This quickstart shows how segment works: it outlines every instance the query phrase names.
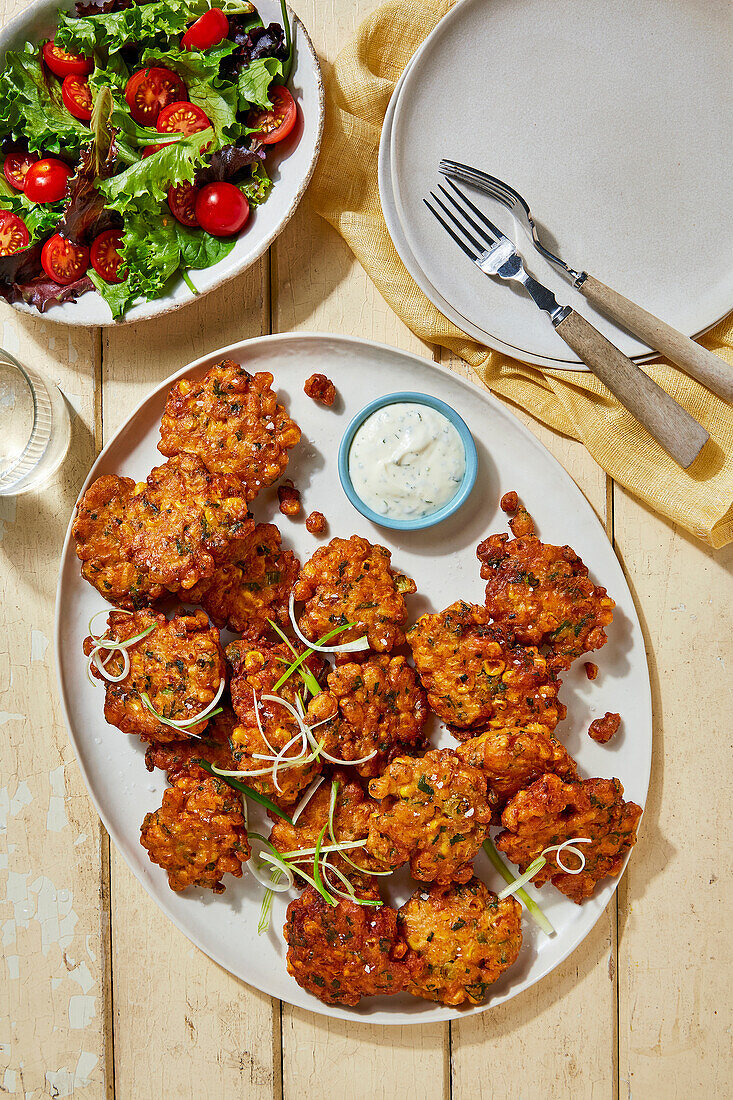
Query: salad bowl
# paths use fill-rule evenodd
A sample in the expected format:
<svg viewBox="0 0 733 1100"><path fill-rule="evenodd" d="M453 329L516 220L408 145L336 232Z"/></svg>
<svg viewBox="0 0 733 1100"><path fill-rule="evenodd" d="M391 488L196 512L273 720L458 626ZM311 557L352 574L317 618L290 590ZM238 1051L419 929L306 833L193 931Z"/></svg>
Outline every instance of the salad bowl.
<svg viewBox="0 0 733 1100"><path fill-rule="evenodd" d="M91 327L142 321L168 313L212 290L245 271L265 253L293 215L308 185L318 157L324 120L324 88L318 58L307 32L295 14L288 8L293 40L293 62L287 85L297 105L298 115L293 132L276 146L271 146L266 168L272 180L272 189L264 202L252 209L250 218L230 252L213 265L191 272L194 291L179 270L156 298L134 303L115 322L109 305L96 290L82 294L77 300L51 306L41 314L36 307L23 301L13 302L13 308L56 322ZM27 43L35 44L53 36L59 12L74 10L74 0L33 0L24 11L0 29L0 58L4 59L7 50L23 50ZM283 21L279 0L257 0L255 7L265 25Z"/></svg>

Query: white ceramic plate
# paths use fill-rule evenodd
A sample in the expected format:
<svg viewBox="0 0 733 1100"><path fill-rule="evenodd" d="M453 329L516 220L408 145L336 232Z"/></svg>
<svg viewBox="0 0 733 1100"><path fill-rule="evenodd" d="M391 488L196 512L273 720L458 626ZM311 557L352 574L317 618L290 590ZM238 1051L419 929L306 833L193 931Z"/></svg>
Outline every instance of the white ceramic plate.
<svg viewBox="0 0 733 1100"><path fill-rule="evenodd" d="M489 335L486 342L527 361L552 366L578 362L527 296L483 275L463 256L421 201L440 181L437 164L443 156L475 165L510 182L525 196L540 224L548 226L562 256L575 267L584 268L690 336L699 334L717 322L733 306L733 187L728 142L721 136L733 132L733 103L729 84L733 27L728 0L691 4L685 0L611 0L591 5L562 0L464 0L446 16L416 54L396 102L391 134L391 168L396 206L408 246L428 282L460 314ZM534 250L525 231L493 199L471 195L519 246L531 271L568 303L579 309L627 354L638 359L650 349L593 311L582 296Z"/></svg>
<svg viewBox="0 0 733 1100"><path fill-rule="evenodd" d="M293 133L266 160L274 185L266 202L252 211L250 222L228 256L212 267L192 273L192 280L200 296L246 270L267 250L293 215L313 173L320 148L324 114L324 90L318 58L306 30L289 8L295 47L292 73L288 85L299 107L299 120ZM23 12L0 30L0 60L8 49L20 49L26 41L39 41L52 35L60 8L72 8L71 0L35 0ZM43 314L25 303L17 303L14 308L52 321L83 326L102 326L114 324L109 306L97 292L93 291L72 302L53 307ZM158 316L195 300L182 278L170 281L168 294L130 308L117 324L134 322ZM279 0L257 0L256 7L264 23L282 22Z"/></svg>
<svg viewBox="0 0 733 1100"><path fill-rule="evenodd" d="M321 509L329 521L328 537L359 534L390 547L395 565L417 579L419 594L409 600L412 620L428 609L441 609L460 597L482 602L484 592L474 548L489 532L506 529L506 517L498 508L500 493L515 488L536 518L545 540L573 546L618 603L607 646L596 656L601 672L594 682L587 681L580 661L566 679L561 693L570 713L559 733L586 776L619 776L628 798L644 805L651 761L651 704L644 644L631 595L616 557L595 514L570 477L531 434L486 392L424 359L364 340L314 334L269 336L222 348L174 375L198 375L223 356L243 362L249 370L269 370L303 431L304 440L294 452L288 471L302 492L305 511ZM287 896L277 895L270 934L257 936L261 889L251 876L227 878L226 893L217 897L202 891L172 894L163 871L150 863L139 843L139 828L145 813L161 805L164 777L144 771L142 743L104 723L102 686L87 682L82 646L90 616L104 606L102 599L82 578L69 534L62 555L57 605L56 639L61 694L71 737L86 783L106 828L140 881L179 928L214 960L254 987L286 1001L326 1015L392 1025L453 1019L505 1001L550 973L587 935L616 890L617 880L608 880L593 899L579 907L548 887L537 895L558 933L548 940L525 920L525 940L518 963L498 981L488 1005L461 1011L406 997L367 1000L355 1010L326 1006L300 989L286 972L282 928ZM339 440L352 416L375 396L398 390L424 390L451 404L464 419L475 437L479 454L478 486L460 512L440 526L417 532L395 532L375 527L350 506L339 485L336 460ZM146 398L100 454L86 482L111 471L142 479L161 458L156 446L169 379ZM303 526L279 516L274 490L255 501L257 519L277 521L286 541L305 561L319 545ZM303 394L304 380L317 369L335 380L340 396L332 410L319 406ZM622 712L624 728L608 746L596 745L586 733L590 720L608 710ZM477 871L496 889L498 877L482 853L477 861ZM399 903L414 889L404 878L393 883L390 896ZM435 724L436 741L453 743Z"/></svg>

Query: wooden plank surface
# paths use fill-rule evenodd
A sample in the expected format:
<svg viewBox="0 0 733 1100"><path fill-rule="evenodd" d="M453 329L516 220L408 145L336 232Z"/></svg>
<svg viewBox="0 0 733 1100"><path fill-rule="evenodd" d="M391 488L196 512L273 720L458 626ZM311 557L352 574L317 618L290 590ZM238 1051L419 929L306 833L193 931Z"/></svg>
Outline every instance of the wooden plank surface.
<svg viewBox="0 0 733 1100"><path fill-rule="evenodd" d="M58 556L68 514L95 452L152 385L194 357L228 342L269 331L316 330L357 334L431 356L391 312L338 237L314 215L306 201L270 254L252 272L165 319L103 333L68 330L0 308L2 345L59 381L75 412L70 456L52 488L14 503L0 502L0 908L0 1093L27 1097L214 1098L312 1100L371 1097L552 1098L678 1097L727 1095L727 962L724 787L733 641L730 576L733 552L708 553L610 486L582 448L518 414L569 470L610 532L635 593L651 658L655 716L655 751L651 791L640 843L618 895L619 922L614 902L581 947L542 984L498 1009L448 1026L388 1029L325 1019L274 1002L233 978L198 951L164 918L108 843L85 791L61 720L53 667L52 619ZM373 1L299 0L296 5L326 61L348 40ZM0 4L3 19L24 5ZM469 377L464 363L447 364Z"/></svg>

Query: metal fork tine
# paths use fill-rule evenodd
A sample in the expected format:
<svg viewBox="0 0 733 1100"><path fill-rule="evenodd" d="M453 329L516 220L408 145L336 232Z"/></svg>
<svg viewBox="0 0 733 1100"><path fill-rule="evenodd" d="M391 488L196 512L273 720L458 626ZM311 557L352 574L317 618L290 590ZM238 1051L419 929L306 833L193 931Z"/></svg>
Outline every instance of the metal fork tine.
<svg viewBox="0 0 733 1100"><path fill-rule="evenodd" d="M452 180L447 180L448 183L463 201L476 215L479 219L495 236L496 240L502 239L506 239L506 236L457 186Z"/></svg>
<svg viewBox="0 0 733 1100"><path fill-rule="evenodd" d="M453 203L454 209L449 209L434 192L431 192L431 196L453 223L470 242L474 247L476 251L476 255L485 251L485 245L474 237L463 222L456 215L456 213L462 213L455 203ZM445 192L444 193L449 200L452 201L450 196Z"/></svg>
<svg viewBox="0 0 733 1100"><path fill-rule="evenodd" d="M459 162L443 159L440 163L440 169L443 173L452 175L468 183L479 183L495 198L511 208L514 204L515 198L510 188L499 179L481 171Z"/></svg>
<svg viewBox="0 0 733 1100"><path fill-rule="evenodd" d="M476 259L477 254L468 247L464 242L454 231L443 218L430 204L427 199L423 199L423 201L432 214L441 224L444 228L463 251L472 261ZM431 192L432 198L436 198Z"/></svg>
<svg viewBox="0 0 733 1100"><path fill-rule="evenodd" d="M476 222L466 210L462 209L453 196L443 187L439 185L439 190L443 193L452 205L466 220L472 227L483 239L491 248L502 235L498 232L496 238L489 235L484 227ZM454 184L451 184L460 196L462 197L462 193L456 188Z"/></svg>

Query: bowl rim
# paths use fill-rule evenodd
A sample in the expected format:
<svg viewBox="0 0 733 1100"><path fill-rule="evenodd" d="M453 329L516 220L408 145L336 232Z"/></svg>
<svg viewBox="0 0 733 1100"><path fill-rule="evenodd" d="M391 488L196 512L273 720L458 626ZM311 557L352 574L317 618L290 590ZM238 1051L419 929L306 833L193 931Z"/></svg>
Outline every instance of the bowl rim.
<svg viewBox="0 0 733 1100"><path fill-rule="evenodd" d="M161 308L140 317L123 316L106 320L52 316L53 311L42 313L37 307L21 301L8 304L14 311L54 324L90 329L110 329L152 321L179 310L193 302L198 301L230 280L241 275L257 263L273 244L291 220L302 200L314 174L321 150L325 120L325 90L323 74L319 57L309 33L304 24L288 2L287 9L296 49L301 35L313 65L318 99L318 121L312 156L304 176L278 226L268 232L251 255L222 274L208 286L198 290L195 296L166 304ZM70 0L32 0L28 5L0 25L0 62L4 57L14 36L25 32L24 28L43 16L43 9L52 8L56 12L70 9ZM101 297L96 290L87 293ZM83 301L83 296L73 305ZM226 257L218 262L226 263Z"/></svg>
<svg viewBox="0 0 733 1100"><path fill-rule="evenodd" d="M340 441L337 463L341 486L351 504L366 518L376 525L395 530L419 530L434 526L453 515L466 501L475 487L478 470L478 457L476 445L470 430L461 416L447 403L432 395L414 391L396 391L373 400L363 407L350 421ZM349 454L355 434L368 417L383 407L400 403L423 404L443 415L457 430L463 446L465 461L465 470L460 486L446 504L436 511L413 519L393 519L377 513L366 504L355 490L348 467Z"/></svg>

